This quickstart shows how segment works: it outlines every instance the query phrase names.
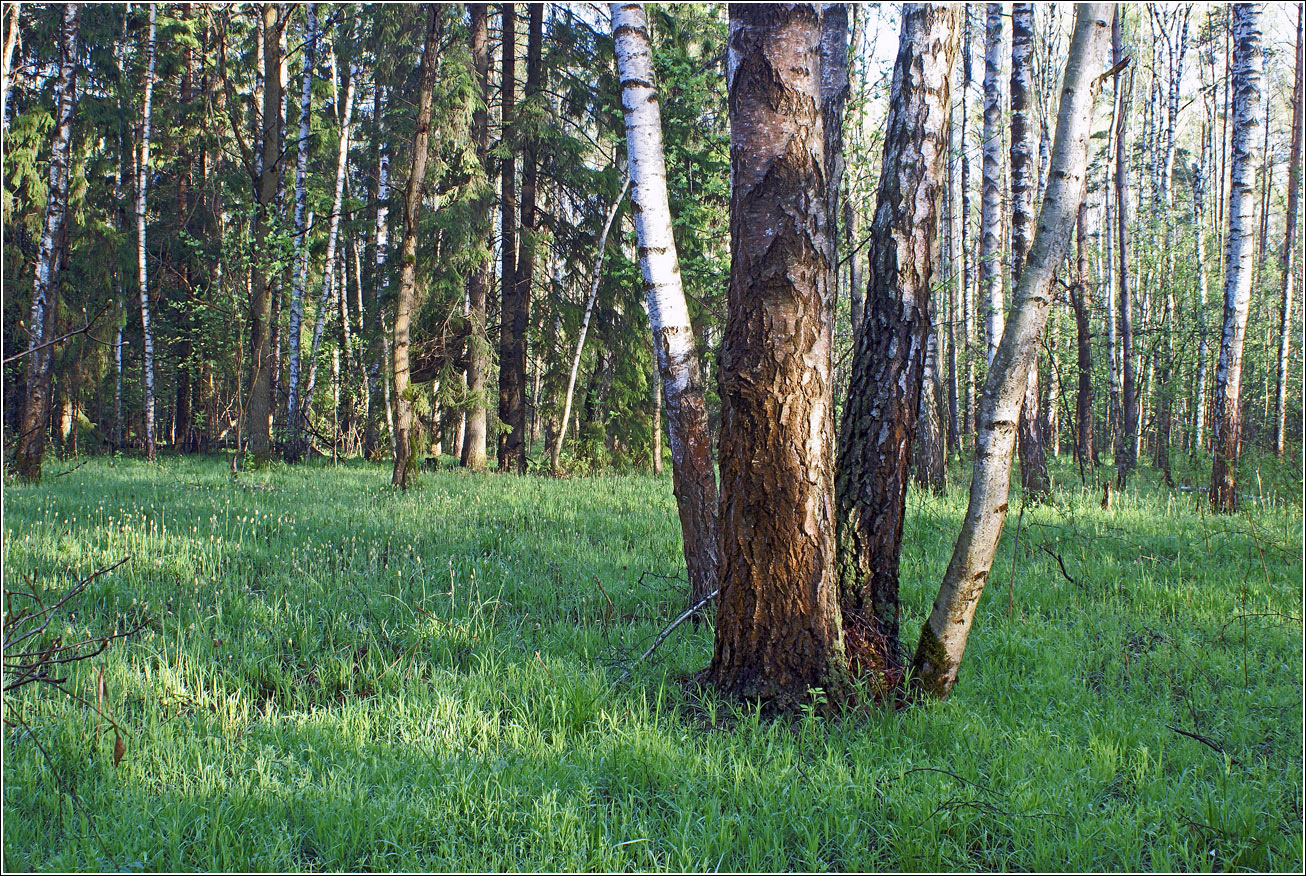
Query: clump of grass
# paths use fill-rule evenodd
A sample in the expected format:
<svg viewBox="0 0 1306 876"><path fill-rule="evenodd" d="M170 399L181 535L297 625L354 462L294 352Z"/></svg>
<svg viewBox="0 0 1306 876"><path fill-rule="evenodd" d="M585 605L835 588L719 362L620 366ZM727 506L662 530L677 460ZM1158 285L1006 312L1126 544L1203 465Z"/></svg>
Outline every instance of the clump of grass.
<svg viewBox="0 0 1306 876"><path fill-rule="evenodd" d="M954 697L943 704L778 721L682 681L710 660L711 628L683 626L620 687L610 684L684 607L680 544L669 479L633 475L550 480L429 470L407 494L391 491L385 467L356 462L243 472L234 483L222 460L181 458L156 464L100 459L41 487L5 485L4 571L59 591L128 553L130 562L86 586L65 636L152 620L145 631L70 672L69 690L90 694L102 670L115 719L131 736L117 767L84 705L24 689L14 694L52 762L18 729L4 739L4 852L6 869L607 869L1298 869L1301 865L1301 500L1277 492L1234 517L1209 516L1199 496L1164 491L1144 472L1106 513L1064 461L1052 501L1026 509L1019 549L1005 536ZM904 631L923 622L965 507L964 484L939 497L910 494L903 558ZM83 804L69 806L64 782Z"/></svg>

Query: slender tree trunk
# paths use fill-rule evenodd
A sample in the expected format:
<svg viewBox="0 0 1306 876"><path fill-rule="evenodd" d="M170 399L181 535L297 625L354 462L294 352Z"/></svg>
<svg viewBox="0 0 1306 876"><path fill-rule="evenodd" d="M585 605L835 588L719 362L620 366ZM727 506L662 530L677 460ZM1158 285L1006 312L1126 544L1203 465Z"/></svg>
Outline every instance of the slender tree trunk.
<svg viewBox="0 0 1306 876"><path fill-rule="evenodd" d="M966 437L973 437L975 428L975 351L976 335L974 299L975 273L969 233L971 208L970 191L970 164L968 140L969 116L969 93L972 82L972 22L970 4L962 5L963 18L961 119L960 140L960 200L961 204L960 231L962 262L962 303L965 356L965 392L963 416L963 432Z"/></svg>
<svg viewBox="0 0 1306 876"><path fill-rule="evenodd" d="M920 447L916 465L916 482L936 494L942 494L946 488L946 472L943 435L940 420L940 383L938 373L938 319L930 312L926 332L926 347L922 375L916 434L916 440Z"/></svg>
<svg viewBox="0 0 1306 876"><path fill-rule="evenodd" d="M386 141L384 122L387 94L385 86L378 84L375 99L375 138L377 160L370 302L364 314L364 333L368 358L369 417L364 434L364 456L377 461L381 458L380 423L389 419L388 392L385 363L388 350L382 316L384 293L389 284L386 263L388 255L388 234L390 153Z"/></svg>
<svg viewBox="0 0 1306 876"><path fill-rule="evenodd" d="M152 461L156 456L155 405L154 333L151 323L146 246L146 206L150 164L153 80L155 71L155 5L149 5L150 22L147 43L147 71L144 89L141 142L137 176L135 216L136 220L140 312L142 322L144 427L146 456Z"/></svg>
<svg viewBox="0 0 1306 876"><path fill-rule="evenodd" d="M959 373L957 317L960 297L963 292L960 288L962 273L958 266L959 258L956 233L957 203L955 184L955 158L957 154L957 127L953 108L950 102L949 112L947 169L943 197L945 227L943 241L946 251L947 310L946 315L948 346L947 402L948 406L947 435L947 455L957 454L960 449Z"/></svg>
<svg viewBox="0 0 1306 876"><path fill-rule="evenodd" d="M1003 283L1001 258L1002 220L1002 105L1003 99L1001 81L1003 32L1001 3L987 3L984 89L983 162L982 173L980 282L984 290L986 311L986 362L990 364L1001 339L1004 328Z"/></svg>
<svg viewBox="0 0 1306 876"><path fill-rule="evenodd" d="M1117 487L1124 489L1128 475L1136 463L1136 451L1139 426L1139 393L1136 379L1133 346L1133 318L1132 289L1129 258L1129 171L1126 135L1129 110L1129 98L1121 70L1115 73L1115 85L1118 95L1115 133L1116 193L1116 248L1118 283L1117 304L1121 362L1123 369L1121 438L1116 448ZM1122 36L1122 17L1126 8L1117 5L1112 26L1112 62L1117 66L1125 60Z"/></svg>
<svg viewBox="0 0 1306 876"><path fill-rule="evenodd" d="M1084 468L1097 465L1093 439L1093 401L1090 314L1090 298L1088 291L1087 202L1081 202L1076 225L1077 262L1075 282L1070 291L1076 324L1077 356L1077 376L1075 457L1081 469L1081 482L1086 483Z"/></svg>
<svg viewBox="0 0 1306 876"><path fill-rule="evenodd" d="M475 144L477 162L485 176L485 192L475 200L475 231L478 242L487 248L468 280L468 316L470 324L466 370L469 402L460 464L476 472L486 469L486 417L486 377L489 370L489 343L486 331L486 306L490 280L492 241L490 181L492 177L492 165L489 156L489 83L488 14L487 3L469 3L471 19L470 43L477 84L482 103L473 111L472 138Z"/></svg>
<svg viewBox="0 0 1306 876"><path fill-rule="evenodd" d="M416 121L413 138L411 168L406 188L404 204L403 236L400 252L400 284L396 300L392 350L394 423L393 428L395 456L392 484L406 490L415 467L412 400L409 394L410 354L410 327L412 315L416 308L416 264L417 226L427 165L433 91L437 72L437 50L440 37L440 6L432 4L429 9L429 21L420 70Z"/></svg>
<svg viewBox="0 0 1306 876"><path fill-rule="evenodd" d="M1297 41L1293 98L1292 131L1287 184L1288 188L1284 241L1280 260L1281 270L1281 313L1278 358L1274 444L1276 456L1282 460L1285 448L1286 404L1288 383L1290 378L1289 363L1294 291L1295 253L1298 242L1298 214L1302 182L1303 70L1306 59L1306 48L1303 43L1303 7L1298 7Z"/></svg>
<svg viewBox="0 0 1306 876"><path fill-rule="evenodd" d="M501 424L507 426L509 431L500 430L497 440L497 468L505 472L515 460L510 447L511 431L516 421L517 413L522 411L524 387L513 365L515 361L514 316L517 311L516 297L518 286L516 278L518 209L516 185L516 132L513 124L516 111L515 32L515 4L503 3L502 9L501 131L500 144L508 153L500 160L501 182L501 260L500 283L501 293L499 355L500 362L498 415Z"/></svg>
<svg viewBox="0 0 1306 876"><path fill-rule="evenodd" d="M727 73L731 122L731 278L721 376L722 412L721 438L720 573L714 656L706 676L725 691L787 709L810 700L812 687L820 687L838 701L846 669L835 575L832 487L831 340L832 294L826 282L834 248L828 236L820 95L820 17L813 4L753 5L731 5Z"/></svg>
<svg viewBox="0 0 1306 876"><path fill-rule="evenodd" d="M954 13L946 7L912 4L904 7L900 39L891 88L883 161L871 234L866 320L856 348L838 445L837 489L840 600L846 624L884 642L884 657L892 669L902 665L898 650L898 584L903 518L925 366L938 199L946 157L950 75L957 48Z"/></svg>
<svg viewBox="0 0 1306 876"><path fill-rule="evenodd" d="M280 31L284 25L276 4L266 4L262 10L263 81L261 134L262 140L258 169L251 266L251 361L245 427L251 452L259 459L269 458L271 451L271 425L275 363L271 345L271 309L269 228L281 166L279 111L282 84L280 76Z"/></svg>
<svg viewBox="0 0 1306 876"><path fill-rule="evenodd" d="M1233 11L1234 54L1232 76L1233 89L1229 215L1224 284L1224 317L1217 374L1213 429L1214 457L1210 495L1213 511L1234 512L1238 505L1236 477L1240 446L1240 397L1243 349L1254 266L1254 170L1253 163L1254 137L1259 120L1262 80L1262 57L1259 4L1235 4Z"/></svg>
<svg viewBox="0 0 1306 876"><path fill-rule="evenodd" d="M49 167L49 182L35 273L32 302L28 325L28 349L26 365L26 388L18 438L11 462L12 470L27 481L39 481L51 403L53 348L47 345L53 340L60 287L60 253L67 235L69 182L71 165L72 123L76 102L75 81L80 4L69 3L63 7L59 72L54 84L55 127Z"/></svg>
<svg viewBox="0 0 1306 876"><path fill-rule="evenodd" d="M307 283L309 254L307 243L307 232L311 214L307 213L307 168L311 127L312 86L316 64L318 27L315 2L306 5L307 17L301 92L294 207L294 241L297 265L292 287L288 321L287 432L286 456L287 462L297 462L305 451L303 411L300 402L301 360L301 343L304 295Z"/></svg>
<svg viewBox="0 0 1306 876"><path fill-rule="evenodd" d="M1112 9L1110 4L1079 3L1065 70L1048 183L1035 237L1015 292L1011 321L996 354L984 389L968 509L948 569L920 637L914 661L914 677L924 692L946 698L955 684L971 623L990 570L1007 511L1012 454L1021 399L1050 308L1052 279L1068 250L1084 194L1092 111L1099 86Z"/></svg>
<svg viewBox="0 0 1306 876"><path fill-rule="evenodd" d="M1034 45L1034 16L1033 3L1015 3L1012 14L1012 42L1010 83L1012 116L1010 157L1012 202L1011 233L1013 268L1013 283L1017 283L1024 267L1033 231L1034 191L1036 184L1034 160L1034 132L1030 117ZM1021 486L1026 495L1036 500L1046 496L1051 488L1041 426L1038 364L1037 355L1028 372L1018 431L1018 444L1021 467Z"/></svg>
<svg viewBox="0 0 1306 876"><path fill-rule="evenodd" d="M1204 445L1205 431L1207 372L1209 358L1207 309L1208 289L1205 238L1205 226L1203 216L1206 178L1205 173L1207 150L1202 147L1199 151L1199 158L1192 169L1193 210L1195 245L1195 267L1198 297L1196 318L1198 330L1198 355L1194 407L1193 432L1193 452L1197 453Z"/></svg>
<svg viewBox="0 0 1306 876"><path fill-rule="evenodd" d="M682 286L667 191L660 114L646 14L641 3L615 3L610 6L626 129L627 153L632 191L631 195L642 279L666 408L672 456L673 484L681 525L690 590L689 601L692 607L710 595L718 579L717 492L702 380L695 336Z"/></svg>
<svg viewBox="0 0 1306 876"><path fill-rule="evenodd" d="M9 22L6 34L3 57L3 69L0 73L0 122L7 130L8 124L8 114L7 110L12 83L13 57L19 34L19 28L22 3L14 2L9 5Z"/></svg>
<svg viewBox="0 0 1306 876"><path fill-rule="evenodd" d="M600 237L591 279L591 285L577 339L576 349L572 359L564 401L562 418L557 435L551 445L551 469L555 476L561 475L560 452L566 434L574 397L575 385L593 310L601 284L603 264L609 231L630 184L630 175L626 174L621 191L608 212Z"/></svg>
<svg viewBox="0 0 1306 876"><path fill-rule="evenodd" d="M831 264L827 285L833 295L838 298L838 255L840 194L845 168L843 119L849 91L848 62L849 38L847 7L845 3L821 3L821 107L823 127L824 170L826 183L826 200L829 239L835 248L835 256Z"/></svg>

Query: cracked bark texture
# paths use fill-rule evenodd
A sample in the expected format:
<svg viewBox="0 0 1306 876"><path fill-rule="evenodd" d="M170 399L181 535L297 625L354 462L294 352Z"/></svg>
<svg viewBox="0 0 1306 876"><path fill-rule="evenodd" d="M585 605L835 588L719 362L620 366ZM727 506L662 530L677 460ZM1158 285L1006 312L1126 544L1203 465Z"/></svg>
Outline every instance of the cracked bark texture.
<svg viewBox="0 0 1306 876"><path fill-rule="evenodd" d="M848 622L871 623L888 644L886 657L898 666L899 564L906 493L911 475L913 442L921 400L936 230L948 141L949 84L956 53L955 14L949 7L910 3L904 7L900 41L892 80L883 159L867 263L869 277L862 331L857 340L839 439L837 481L840 604Z"/></svg>
<svg viewBox="0 0 1306 876"><path fill-rule="evenodd" d="M731 274L720 380L722 401L719 595L714 654L706 676L724 691L785 710L811 700L810 688L823 687L834 700L841 696L846 667L835 576L832 473L831 349L832 293L827 280L833 250L827 220L820 90L820 14L814 4L731 4L727 61L731 139Z"/></svg>
<svg viewBox="0 0 1306 876"><path fill-rule="evenodd" d="M1232 122L1228 235L1226 239L1223 328L1216 377L1213 431L1214 456L1210 494L1212 509L1218 512L1234 512L1238 506L1236 472L1240 449L1240 397L1243 350L1254 269L1255 246L1253 222L1255 209L1254 168L1255 137L1260 120L1262 76L1262 56L1259 3L1233 5Z"/></svg>
<svg viewBox="0 0 1306 876"><path fill-rule="evenodd" d="M1079 3L1067 58L1047 186L1039 218L1038 229L1014 295L1011 320L994 357L980 403L975 457L967 512L941 587L921 632L913 665L915 683L927 694L945 698L955 685L971 624L988 576L1007 513L1012 457L1020 408L1029 369L1033 366L1051 305L1052 278L1068 251L1084 194L1092 111L1099 86L1112 9L1110 4Z"/></svg>
<svg viewBox="0 0 1306 876"><path fill-rule="evenodd" d="M668 199L660 113L646 13L641 3L612 3L611 14L625 122L633 217L639 246L638 254L668 423L673 473L673 487L680 519L690 589L688 605L696 605L718 587L717 491L707 413L694 331L682 285Z"/></svg>

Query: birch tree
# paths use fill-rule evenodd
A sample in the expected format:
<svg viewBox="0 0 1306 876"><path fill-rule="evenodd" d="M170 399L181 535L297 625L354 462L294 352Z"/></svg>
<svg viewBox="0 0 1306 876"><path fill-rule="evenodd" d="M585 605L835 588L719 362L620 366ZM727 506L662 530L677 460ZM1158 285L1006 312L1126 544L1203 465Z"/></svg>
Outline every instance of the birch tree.
<svg viewBox="0 0 1306 876"><path fill-rule="evenodd" d="M680 519L690 590L690 606L699 605L718 585L717 490L699 359L681 278L668 198L659 104L646 14L642 3L612 3L610 8L626 131L627 156L640 265L667 418L672 457L673 487ZM822 205L828 193L821 193Z"/></svg>
<svg viewBox="0 0 1306 876"><path fill-rule="evenodd" d="M1067 57L1047 185L1037 230L1015 291L1011 318L992 363L981 401L968 509L946 573L919 639L913 664L915 683L932 696L946 697L955 685L970 627L989 572L1006 516L1017 424L1029 368L1034 367L1038 344L1051 306L1053 277L1067 253L1084 193L1092 112L1100 82L1112 11L1111 4L1079 3Z"/></svg>
<svg viewBox="0 0 1306 876"><path fill-rule="evenodd" d="M153 81L155 73L156 4L149 5L149 28L147 40L147 70L144 88L141 136L137 173L135 214L137 230L137 257L140 311L142 324L144 425L146 457L151 460L156 457L154 335L151 323L147 257L146 215L150 162Z"/></svg>
<svg viewBox="0 0 1306 876"><path fill-rule="evenodd" d="M979 281L984 291L986 312L986 362L991 364L1004 329L1003 285L1001 258L1002 220L1002 107L1003 97L1001 81L1003 34L1002 3L987 3L986 8L986 22L982 162L982 189L980 226L981 245Z"/></svg>
<svg viewBox="0 0 1306 876"><path fill-rule="evenodd" d="M1285 233L1280 259L1281 275L1281 315L1278 347L1274 448L1277 458L1284 456L1287 388L1291 376L1289 369L1289 356L1291 337L1295 271L1295 256L1298 243L1298 215L1302 183L1303 67L1306 62L1306 47L1303 43L1303 16L1306 11L1299 5L1293 98L1291 145L1289 155Z"/></svg>
<svg viewBox="0 0 1306 876"><path fill-rule="evenodd" d="M307 210L307 167L311 126L312 87L316 62L318 28L315 2L306 5L306 24L301 91L293 221L296 258L296 272L292 287L288 320L287 433L285 455L288 462L299 461L304 451L303 439L304 421L300 398L301 342L304 294L307 282L309 253L306 240L309 221Z"/></svg>
<svg viewBox="0 0 1306 876"><path fill-rule="evenodd" d="M1225 246L1224 311L1220 353L1217 367L1213 430L1214 457L1210 495L1213 511L1231 513L1239 507L1236 477L1240 446L1240 411L1243 352L1255 259L1254 198L1254 155L1256 130L1261 121L1262 56L1259 3L1240 3L1233 6L1232 125L1228 233Z"/></svg>
<svg viewBox="0 0 1306 876"><path fill-rule="evenodd" d="M1123 81L1126 74L1122 66L1125 62L1122 31L1125 8L1117 5L1112 24L1112 63L1116 67L1115 84L1118 102L1114 135L1115 145L1115 202L1116 234L1118 330L1123 381L1121 393L1122 420L1118 443L1115 449L1118 487L1124 488L1129 472L1135 467L1140 410L1133 344L1133 303L1130 255L1130 228L1129 167L1127 137L1130 86ZM1128 74L1132 81L1132 70Z"/></svg>
<svg viewBox="0 0 1306 876"><path fill-rule="evenodd" d="M39 482L51 402L54 327L60 289L60 251L67 235L69 182L72 159L72 125L76 99L76 67L80 4L70 3L63 7L60 34L60 60L53 96L55 109L54 132L49 165L47 199L42 221L29 320L26 371L26 386L19 432L11 463L12 469L25 480Z"/></svg>

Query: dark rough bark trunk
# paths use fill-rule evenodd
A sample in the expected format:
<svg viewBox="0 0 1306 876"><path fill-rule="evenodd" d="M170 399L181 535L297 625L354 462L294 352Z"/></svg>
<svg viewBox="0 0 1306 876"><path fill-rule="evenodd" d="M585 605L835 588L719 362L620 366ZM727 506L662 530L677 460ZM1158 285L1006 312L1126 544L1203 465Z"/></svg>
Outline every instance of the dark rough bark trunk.
<svg viewBox="0 0 1306 876"><path fill-rule="evenodd" d="M269 228L281 166L281 135L279 117L281 94L280 32L283 25L276 4L266 4L262 11L263 70L262 145L253 233L253 247L251 262L251 354L246 429L250 450L258 459L268 459L272 450L271 425L275 361L272 354L271 337L271 290L269 280Z"/></svg>
<svg viewBox="0 0 1306 876"><path fill-rule="evenodd" d="M825 689L833 701L841 696L846 669L835 578L832 487L831 344L832 292L826 285L833 249L828 233L820 103L820 20L812 4L742 5L731 5L728 62L732 186L729 308L721 363L722 423L721 428L720 579L714 654L707 676L722 690L787 709L810 700L813 686Z"/></svg>
<svg viewBox="0 0 1306 876"><path fill-rule="evenodd" d="M76 102L75 79L80 5L68 4L63 8L59 73L55 83L55 128L49 168L49 184L40 240L28 329L29 335L26 368L26 388L18 437L11 463L12 470L28 481L40 481L51 402L53 348L47 345L53 338L60 286L60 255L67 233L69 177L72 161L72 121Z"/></svg>
<svg viewBox="0 0 1306 876"><path fill-rule="evenodd" d="M414 421L412 401L409 392L410 370L410 329L412 314L417 310L416 289L416 261L417 227L428 158L432 97L437 70L437 50L440 37L441 6L432 3L420 71L420 84L412 150L412 164L405 192L403 234L400 252L400 283L396 300L392 350L395 458L391 484L406 489L416 465L413 429Z"/></svg>
<svg viewBox="0 0 1306 876"><path fill-rule="evenodd" d="M837 487L840 601L847 624L870 630L885 643L885 657L893 669L902 664L897 648L899 563L906 493L911 472L912 444L919 409L928 331L934 241L947 140L950 75L956 52L954 14L950 8L913 4L905 7L891 90L882 168L870 238L866 316L855 352L838 444Z"/></svg>
<svg viewBox="0 0 1306 876"><path fill-rule="evenodd" d="M1093 424L1092 407L1093 401L1090 314L1090 296L1087 288L1088 276L1086 232L1087 204L1082 202L1076 226L1076 236L1078 255L1075 282L1070 291L1076 324L1078 382L1077 387L1076 406L1075 457L1080 467L1082 481L1084 468L1098 464L1093 439Z"/></svg>
<svg viewBox="0 0 1306 876"><path fill-rule="evenodd" d="M486 378L489 367L489 343L486 331L486 304L490 281L490 252L492 245L490 180L492 176L491 163L488 155L489 143L488 109L479 106L473 114L472 131L477 160L486 178L486 194L476 200L475 226L478 237L487 250L479 265L474 270L468 282L468 313L470 332L468 340L466 373L469 403L460 464L476 472L486 469ZM489 89L488 9L485 3L468 4L471 16L471 51L480 95L487 106L490 98Z"/></svg>
<svg viewBox="0 0 1306 876"><path fill-rule="evenodd" d="M914 682L927 694L945 698L955 685L971 624L989 574L1008 508L1011 467L1021 400L1052 302L1051 287L1055 272L1066 255L1084 194L1093 107L1100 83L1111 5L1085 2L1077 6L1076 21L1066 63L1046 191L1035 236L1013 297L1011 320L994 357L981 402L972 479L966 515L936 599L921 632L913 664Z"/></svg>
<svg viewBox="0 0 1306 876"><path fill-rule="evenodd" d="M1228 232L1226 243L1223 332L1217 370L1213 430L1214 457L1210 495L1213 511L1232 512L1239 506L1236 479L1240 447L1240 405L1243 350L1254 269L1254 231L1251 225L1255 199L1253 152L1261 100L1262 74L1262 51L1258 4L1236 4L1233 9L1233 35L1232 104L1231 163Z"/></svg>
<svg viewBox="0 0 1306 876"><path fill-rule="evenodd" d="M516 279L518 207L516 185L516 136L513 123L516 107L515 4L505 3L502 7L501 140L509 154L500 160L501 182L501 238L499 370L499 393L498 416L501 424L509 427L509 431L500 429L497 440L497 466L500 471L507 470L515 460L510 450L511 431L516 421L516 412L524 411L524 375L519 375L514 368L513 317L517 310L516 297L518 286Z"/></svg>

